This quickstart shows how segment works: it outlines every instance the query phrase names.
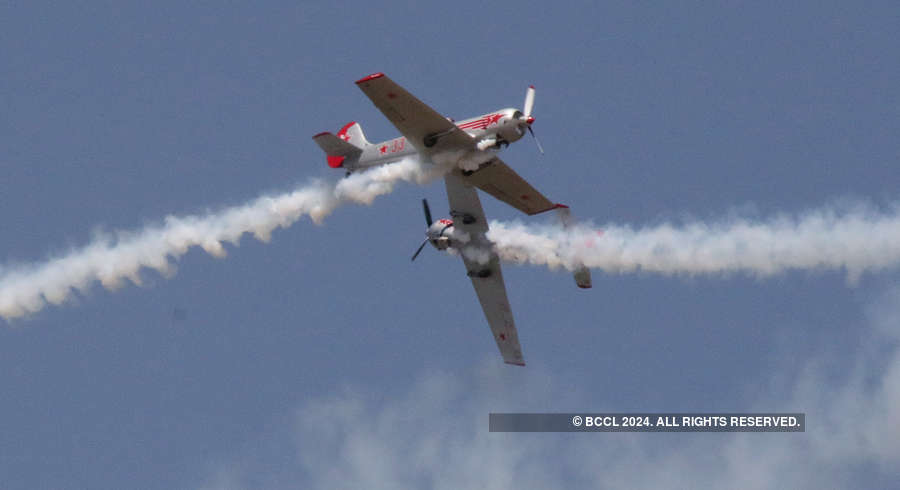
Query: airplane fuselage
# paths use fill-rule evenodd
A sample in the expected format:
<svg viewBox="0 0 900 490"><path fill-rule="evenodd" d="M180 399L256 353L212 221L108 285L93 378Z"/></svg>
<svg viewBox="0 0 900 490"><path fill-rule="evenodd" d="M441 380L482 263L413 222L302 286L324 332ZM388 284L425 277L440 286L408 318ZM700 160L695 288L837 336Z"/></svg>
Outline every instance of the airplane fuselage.
<svg viewBox="0 0 900 490"><path fill-rule="evenodd" d="M522 138L524 131L520 120L521 112L513 108L507 108L476 117L455 122L457 127L478 141L478 150L498 150L505 146ZM419 149L403 136L369 145L364 148L353 169L360 169L392 163L419 153Z"/></svg>

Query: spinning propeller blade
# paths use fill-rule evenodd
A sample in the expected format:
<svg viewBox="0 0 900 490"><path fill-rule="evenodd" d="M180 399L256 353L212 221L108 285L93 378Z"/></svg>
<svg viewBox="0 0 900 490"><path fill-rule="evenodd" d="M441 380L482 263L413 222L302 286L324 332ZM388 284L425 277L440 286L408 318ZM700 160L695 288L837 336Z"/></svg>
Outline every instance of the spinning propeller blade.
<svg viewBox="0 0 900 490"><path fill-rule="evenodd" d="M421 251L423 250L424 246L428 243L428 239L426 238L418 248L414 254L411 259L411 261L414 261Z"/></svg>
<svg viewBox="0 0 900 490"><path fill-rule="evenodd" d="M530 125L528 127L529 134L530 133L534 140L541 154L544 154L544 151L540 142L539 141Z"/></svg>
<svg viewBox="0 0 900 490"><path fill-rule="evenodd" d="M524 116L526 119L530 117L533 109L535 94L535 89L533 85L528 87L524 104L523 111Z"/></svg>
<svg viewBox="0 0 900 490"><path fill-rule="evenodd" d="M426 220L426 224L429 228L433 223L433 222L429 206L426 198L422 200L423 206L423 208Z"/></svg>
<svg viewBox="0 0 900 490"><path fill-rule="evenodd" d="M545 154L543 148L535 134L532 128L532 125L535 119L532 115L536 91L533 85L532 85L527 88L521 119L520 119L527 129L533 138L541 154Z"/></svg>
<svg viewBox="0 0 900 490"><path fill-rule="evenodd" d="M426 224L429 229L433 223L432 214L431 216L430 208L428 204L427 199L423 199L422 201ZM415 260L429 240L427 237L418 248L412 257L411 262ZM427 228L426 233L427 235Z"/></svg>

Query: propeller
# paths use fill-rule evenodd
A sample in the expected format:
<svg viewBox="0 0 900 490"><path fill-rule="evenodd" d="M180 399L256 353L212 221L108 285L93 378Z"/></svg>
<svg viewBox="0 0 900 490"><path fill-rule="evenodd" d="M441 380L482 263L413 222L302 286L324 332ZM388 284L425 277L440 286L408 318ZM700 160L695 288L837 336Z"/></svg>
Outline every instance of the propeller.
<svg viewBox="0 0 900 490"><path fill-rule="evenodd" d="M433 222L429 206L426 198L422 200L423 206L423 208L426 221L426 224L429 228L433 223Z"/></svg>
<svg viewBox="0 0 900 490"><path fill-rule="evenodd" d="M542 155L544 154L544 151L541 144L539 140L532 129L530 125L527 127L529 132L533 138L539 150Z"/></svg>
<svg viewBox="0 0 900 490"><path fill-rule="evenodd" d="M535 89L533 85L528 87L526 92L526 96L523 109L524 116L527 120L531 115L534 103L535 93Z"/></svg>
<svg viewBox="0 0 900 490"><path fill-rule="evenodd" d="M422 200L426 224L428 228L433 224L433 220L427 200L426 198ZM412 257L411 262L415 260L429 240L427 237L418 248Z"/></svg>
<svg viewBox="0 0 900 490"><path fill-rule="evenodd" d="M414 254L411 259L411 261L414 261L423 249L426 244L430 241L426 238L421 244L418 248Z"/></svg>
<svg viewBox="0 0 900 490"><path fill-rule="evenodd" d="M535 134L532 128L532 124L535 120L532 115L532 111L534 106L535 92L535 87L532 85L527 88L524 104L522 119L528 131L533 138L541 154L545 154L541 144Z"/></svg>

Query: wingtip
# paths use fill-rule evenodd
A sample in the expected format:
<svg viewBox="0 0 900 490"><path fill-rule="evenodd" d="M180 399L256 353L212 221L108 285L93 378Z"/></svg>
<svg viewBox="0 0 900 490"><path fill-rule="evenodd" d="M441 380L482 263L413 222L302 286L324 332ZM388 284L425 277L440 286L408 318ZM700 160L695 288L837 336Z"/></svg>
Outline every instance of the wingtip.
<svg viewBox="0 0 900 490"><path fill-rule="evenodd" d="M525 364L524 361L503 361L507 364L519 366L523 366L524 368Z"/></svg>
<svg viewBox="0 0 900 490"><path fill-rule="evenodd" d="M384 76L384 74L380 72L377 72L360 79L355 82L356 84L360 84L374 79L380 78Z"/></svg>
<svg viewBox="0 0 900 490"><path fill-rule="evenodd" d="M529 212L525 211L527 215L531 216L547 212L553 210L563 208L568 210L569 206L562 204L557 203L548 207Z"/></svg>
<svg viewBox="0 0 900 490"><path fill-rule="evenodd" d="M312 137L314 139L316 139L323 136L331 134L330 132L326 131L325 132L321 132L317 134Z"/></svg>

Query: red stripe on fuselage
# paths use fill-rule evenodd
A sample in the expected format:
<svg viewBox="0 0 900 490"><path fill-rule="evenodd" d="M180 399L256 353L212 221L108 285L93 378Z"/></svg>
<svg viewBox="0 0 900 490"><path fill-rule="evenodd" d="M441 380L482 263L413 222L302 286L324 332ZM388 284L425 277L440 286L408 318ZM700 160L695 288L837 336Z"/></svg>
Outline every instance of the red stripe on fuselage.
<svg viewBox="0 0 900 490"><path fill-rule="evenodd" d="M481 118L464 122L461 123L460 126L469 125L486 122L490 119L487 117L483 117Z"/></svg>
<svg viewBox="0 0 900 490"><path fill-rule="evenodd" d="M485 129L489 126L491 121L495 117L499 114L488 114L490 115L483 116L477 119L461 123L461 124L456 125L461 129L465 130L470 129Z"/></svg>

